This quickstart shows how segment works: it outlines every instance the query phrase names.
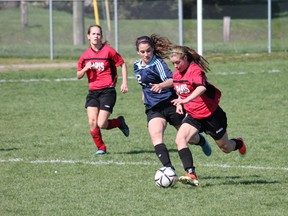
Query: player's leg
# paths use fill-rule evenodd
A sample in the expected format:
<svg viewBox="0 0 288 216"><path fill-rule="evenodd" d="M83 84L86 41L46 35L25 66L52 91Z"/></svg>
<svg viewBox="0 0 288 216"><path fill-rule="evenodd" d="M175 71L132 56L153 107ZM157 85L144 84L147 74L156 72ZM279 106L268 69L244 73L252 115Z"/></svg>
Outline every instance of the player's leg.
<svg viewBox="0 0 288 216"><path fill-rule="evenodd" d="M228 139L228 135L226 131L225 134L221 137L223 138L215 140L216 143L221 150L225 153L229 153L234 150L236 145L235 141L231 140Z"/></svg>
<svg viewBox="0 0 288 216"><path fill-rule="evenodd" d="M108 120L111 114L109 111L104 110L100 110L99 113L97 123L98 127L100 127L102 129L107 129L108 125Z"/></svg>
<svg viewBox="0 0 288 216"><path fill-rule="evenodd" d="M153 117L148 123L148 129L155 152L158 158L162 164L163 166L170 167L174 168L170 159L170 156L167 148L164 142L164 132L166 128L167 124L166 120L163 118L157 117Z"/></svg>
<svg viewBox="0 0 288 216"><path fill-rule="evenodd" d="M185 114L180 114L176 113L176 107L172 105L171 107L166 108L166 114L169 118L169 120L168 122L175 127L177 131L178 131L182 123L182 121L185 117ZM202 149L202 150L206 156L210 156L212 152L212 150L209 144L205 138L199 133L189 139L191 140L187 143L200 146Z"/></svg>
<svg viewBox="0 0 288 216"><path fill-rule="evenodd" d="M115 128L119 128L126 137L130 136L129 135L129 128L125 121L124 117L123 116L119 116L118 118L109 119L111 113L107 111L103 110L100 110L98 120L98 125L101 129L105 129L109 130Z"/></svg>
<svg viewBox="0 0 288 216"><path fill-rule="evenodd" d="M125 121L124 117L123 116L119 116L118 118L109 119L110 115L113 111L116 101L116 92L114 88L113 88L105 90L106 91L101 94L100 101L100 111L98 121L97 123L100 128L109 130L115 128L119 128L123 133L127 138L129 135L129 128Z"/></svg>
<svg viewBox="0 0 288 216"><path fill-rule="evenodd" d="M246 152L246 148L245 144L241 138L231 139L228 138L227 127L227 120L226 113L220 108L222 107L218 107L212 115L205 121L205 125L204 125L206 132L210 134L213 138L220 149L225 153L229 153L233 151L239 150L240 155L241 154L245 154Z"/></svg>
<svg viewBox="0 0 288 216"><path fill-rule="evenodd" d="M184 169L187 173L183 176L179 176L179 181L185 184L189 184L194 186L198 186L199 182L198 182L194 166L192 153L189 148L188 145L189 140L199 132L198 129L189 124L184 122L179 129L176 136L176 142L178 150L178 153L183 165Z"/></svg>
<svg viewBox="0 0 288 216"><path fill-rule="evenodd" d="M164 132L166 128L167 124L166 120L163 118L158 117L151 119L148 123L148 129L153 145L155 145L159 143L162 143L164 139L163 136L164 136Z"/></svg>
<svg viewBox="0 0 288 216"><path fill-rule="evenodd" d="M226 132L221 139L215 140L215 141L220 149L225 153L230 153L230 152L238 150L241 155L242 155L246 154L246 146L242 138L237 138L229 139L228 136L227 132Z"/></svg>
<svg viewBox="0 0 288 216"><path fill-rule="evenodd" d="M192 144L197 145L201 147L203 152L206 156L210 156L212 154L212 150L210 145L203 135L199 133L198 133L189 140L189 144Z"/></svg>
<svg viewBox="0 0 288 216"><path fill-rule="evenodd" d="M96 154L105 154L106 152L106 146L103 141L100 129L97 124L98 115L99 113L99 109L96 107L87 107L87 112L90 129L90 133L97 148Z"/></svg>

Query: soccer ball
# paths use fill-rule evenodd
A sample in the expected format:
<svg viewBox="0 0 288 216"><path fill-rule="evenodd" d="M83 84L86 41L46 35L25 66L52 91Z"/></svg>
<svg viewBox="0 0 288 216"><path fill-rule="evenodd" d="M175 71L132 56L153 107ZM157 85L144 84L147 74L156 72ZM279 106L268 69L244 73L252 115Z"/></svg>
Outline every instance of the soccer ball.
<svg viewBox="0 0 288 216"><path fill-rule="evenodd" d="M163 167L159 169L158 169L155 174L155 178L154 179L157 186L164 188L173 187L176 183L178 179L178 177L175 171L170 167Z"/></svg>

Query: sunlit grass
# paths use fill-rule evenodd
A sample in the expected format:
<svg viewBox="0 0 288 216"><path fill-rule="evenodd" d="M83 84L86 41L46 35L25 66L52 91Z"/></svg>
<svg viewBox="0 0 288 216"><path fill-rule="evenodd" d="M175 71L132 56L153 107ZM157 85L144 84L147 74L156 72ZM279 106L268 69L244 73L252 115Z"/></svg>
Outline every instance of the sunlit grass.
<svg viewBox="0 0 288 216"><path fill-rule="evenodd" d="M95 147L91 139L84 105L87 88L86 80L68 80L75 77L75 70L71 68L14 69L0 72L0 171L1 175L0 190L0 215L108 215L186 215L190 210L196 215L285 215L287 211L287 153L286 148L288 136L285 130L288 126L286 117L288 104L286 89L288 77L286 55L282 53L270 56L264 55L255 55L231 56L215 55L207 56L212 71L207 74L210 81L222 90L221 105L228 115L228 130L230 137L242 135L249 149L244 159L236 152L229 154L222 153L211 138L206 136L211 144L213 152L210 158L206 158L199 147L191 146L200 183L198 189L177 183L175 187L170 189L161 189L156 186L153 179L156 170L161 166L154 152L146 126L146 118L141 100L141 91L135 79L129 79L129 93L121 94L117 85L118 97L112 117L124 115L130 128L130 138L125 138L119 129L103 131L103 138L107 144L108 154L104 156L95 156ZM165 141L171 154L171 158L179 175L184 173L175 145L175 130L168 126L165 136ZM129 75L133 77L132 67L129 63ZM68 78L65 82L59 78Z"/></svg>

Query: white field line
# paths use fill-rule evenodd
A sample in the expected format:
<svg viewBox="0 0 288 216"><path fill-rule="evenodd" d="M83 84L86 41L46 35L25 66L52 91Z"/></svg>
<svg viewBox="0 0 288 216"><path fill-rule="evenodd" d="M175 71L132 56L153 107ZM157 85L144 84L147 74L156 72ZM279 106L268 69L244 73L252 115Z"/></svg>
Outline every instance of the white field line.
<svg viewBox="0 0 288 216"><path fill-rule="evenodd" d="M75 68L75 71L77 67L77 63L58 63L36 64L32 63L30 64L25 64L7 65L0 65L0 71L6 71L18 69L30 69L47 68Z"/></svg>
<svg viewBox="0 0 288 216"><path fill-rule="evenodd" d="M30 161L19 158L16 158L12 159L5 159L7 160L0 159L0 163L13 163L20 162L36 164L47 163L54 163L71 164L75 164L96 165L140 165L149 166L156 165L159 163L153 162L136 162L106 161L91 161L69 160L62 160L58 159L54 160L32 160ZM253 166L245 166L243 165L239 166L224 164L200 164L200 166L209 167L213 167L225 169L230 168L248 169L261 170L275 170L288 171L288 167L273 167Z"/></svg>
<svg viewBox="0 0 288 216"><path fill-rule="evenodd" d="M49 79L29 79L13 80L0 80L0 84L3 83L24 83L41 82L53 82L70 81L75 81L79 80L75 77L76 78L65 78Z"/></svg>
<svg viewBox="0 0 288 216"><path fill-rule="evenodd" d="M22 83L43 82L53 82L72 81L77 81L79 80L75 77L76 78L66 78L48 79L30 79L12 80L0 80L0 84L3 83ZM280 73L281 71L277 69L273 69L268 71L263 71L255 73L251 72L213 72L209 73L209 76L212 75L231 76L229 75L245 75L249 74L268 73ZM128 79L135 79L135 76L128 76ZM119 77L119 79L122 79L122 77Z"/></svg>
<svg viewBox="0 0 288 216"><path fill-rule="evenodd" d="M278 69L271 69L273 70L263 71L265 70L261 71L256 72L258 73L252 72L251 71L249 72L245 71L247 72L212 72L208 74L210 75L221 75L225 76L230 75L241 75L254 74L258 74L269 73L267 74L276 73L280 73L282 72Z"/></svg>

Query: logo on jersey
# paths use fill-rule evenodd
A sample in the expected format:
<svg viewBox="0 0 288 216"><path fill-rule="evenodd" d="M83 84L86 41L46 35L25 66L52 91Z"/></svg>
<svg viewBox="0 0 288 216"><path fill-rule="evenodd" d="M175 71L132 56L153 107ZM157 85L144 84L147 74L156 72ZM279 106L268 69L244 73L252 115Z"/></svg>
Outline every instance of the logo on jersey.
<svg viewBox="0 0 288 216"><path fill-rule="evenodd" d="M223 128L220 128L220 129L216 131L216 134L221 133L219 132L223 131Z"/></svg>
<svg viewBox="0 0 288 216"><path fill-rule="evenodd" d="M144 87L149 87L150 89L151 85L149 82L149 84L145 83L143 83L141 79L141 75L139 74L137 74L136 77L137 80L140 85Z"/></svg>
<svg viewBox="0 0 288 216"><path fill-rule="evenodd" d="M93 62L92 64L92 68L96 70L103 71L104 71L104 63L102 62Z"/></svg>
<svg viewBox="0 0 288 216"><path fill-rule="evenodd" d="M176 90L178 94L185 94L190 93L190 91L186 84L181 84L183 85L176 86Z"/></svg>

